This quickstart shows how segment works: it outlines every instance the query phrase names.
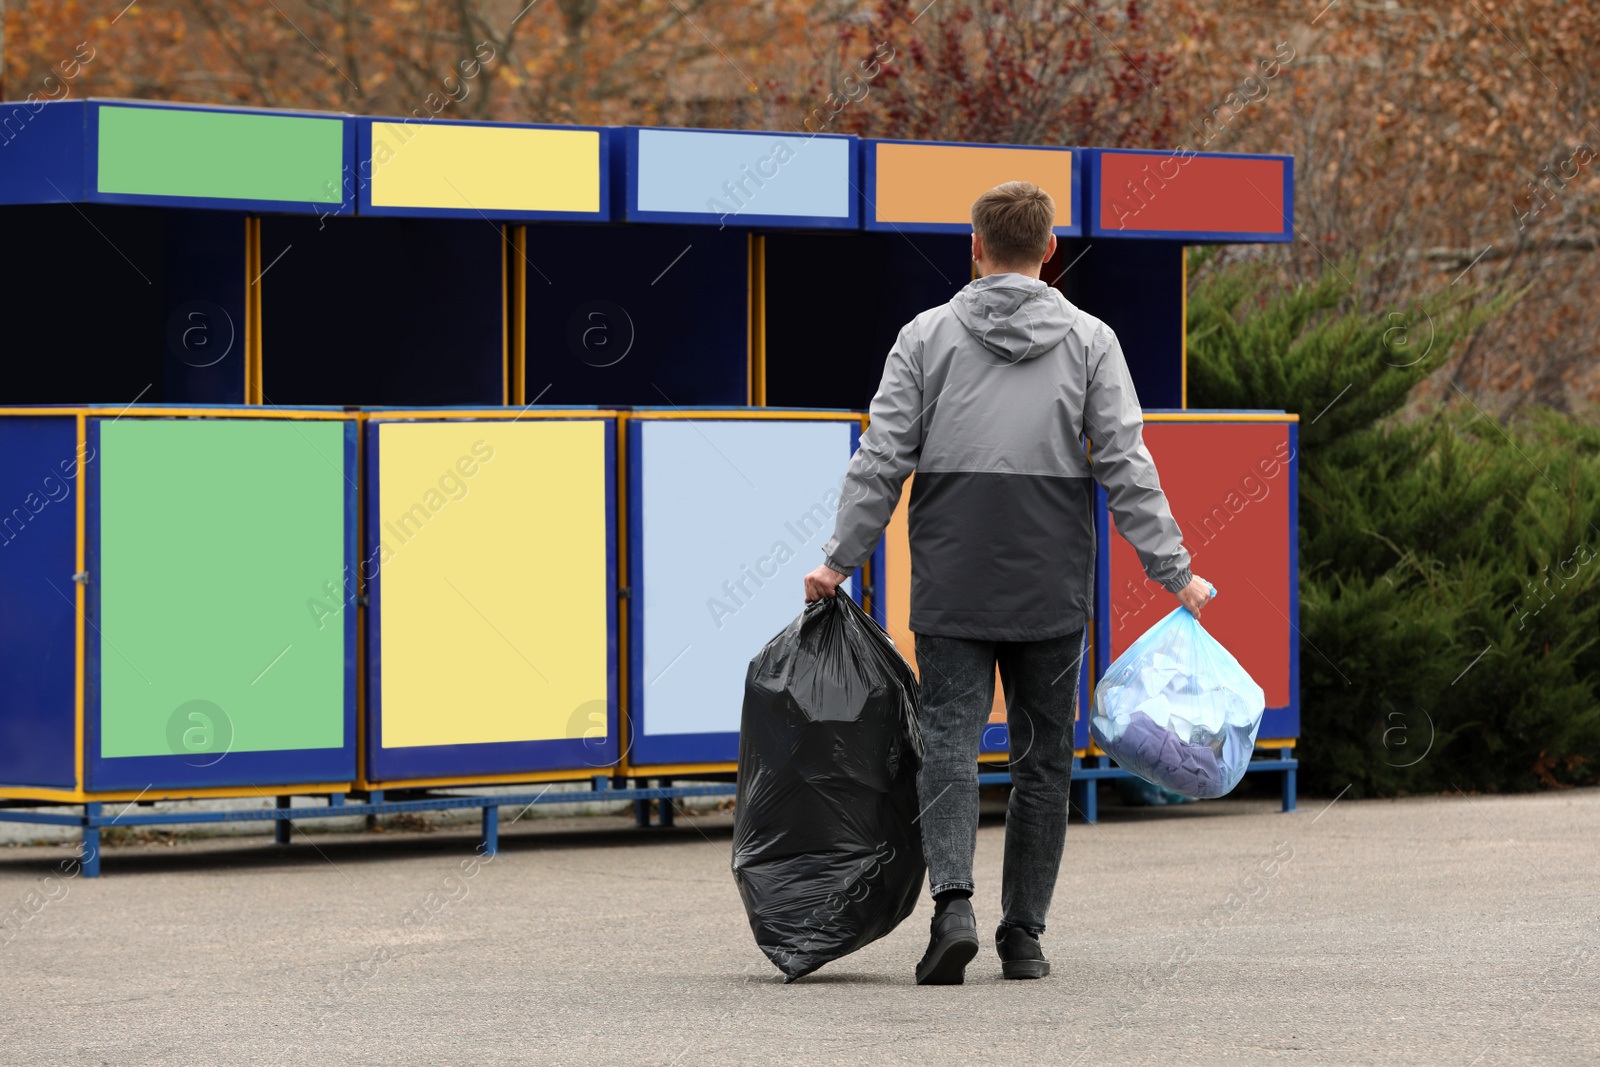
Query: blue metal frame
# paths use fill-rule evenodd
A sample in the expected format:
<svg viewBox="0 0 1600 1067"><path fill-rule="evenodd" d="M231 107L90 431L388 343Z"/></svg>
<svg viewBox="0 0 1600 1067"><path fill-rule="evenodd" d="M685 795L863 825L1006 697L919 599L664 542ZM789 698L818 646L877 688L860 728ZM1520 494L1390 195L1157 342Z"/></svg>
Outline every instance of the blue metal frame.
<svg viewBox="0 0 1600 1067"><path fill-rule="evenodd" d="M1096 545L1094 619L1095 630L1093 676L1096 682L1103 676L1110 663L1110 615L1109 561L1110 529L1107 496L1102 486L1097 481L1094 487L1094 521Z"/></svg>
<svg viewBox="0 0 1600 1067"><path fill-rule="evenodd" d="M1099 780L1140 777L1117 766L1109 756L1073 757L1069 803L1084 821L1092 824L1098 821L1096 784ZM1259 753L1248 765L1246 773L1277 773L1281 775L1281 812L1291 813L1297 810L1297 780L1298 760L1294 758L1290 748L1279 748L1277 758ZM1007 785L1012 781L1009 772L979 772L979 786Z"/></svg>
<svg viewBox="0 0 1600 1067"><path fill-rule="evenodd" d="M1190 154L1195 158L1248 159L1276 160L1283 163L1283 227L1279 233L1261 233L1218 231L1107 229L1100 226L1101 192L1101 158L1103 154L1140 155L1162 158L1177 158L1177 150L1165 151L1134 149L1086 149L1087 225L1085 232L1090 237L1167 240L1191 243L1287 243L1293 240L1294 188L1294 156L1266 154L1198 152Z"/></svg>
<svg viewBox="0 0 1600 1067"><path fill-rule="evenodd" d="M469 218L514 221L611 221L611 169L608 164L613 136L613 128L597 126L430 119L420 125L491 127L499 129L531 129L596 132L598 136L599 207L595 212L518 210L467 207L458 209L373 205L371 198L372 177L370 165L372 150L372 127L374 123L405 124L408 119L360 116L352 120L355 131L355 181L358 215L380 217Z"/></svg>
<svg viewBox="0 0 1600 1067"><path fill-rule="evenodd" d="M100 756L101 693L101 591L100 464L86 464L86 568L90 576L86 595L84 753L85 791L282 785L354 781L356 768L357 612L343 611L345 658L343 741L341 748L293 749L230 753L210 766L196 767L181 755L110 757ZM356 420L344 420L344 555L346 568L357 565L357 493L355 485L357 439ZM87 419L87 443L95 456L100 457L100 415Z"/></svg>
<svg viewBox="0 0 1600 1067"><path fill-rule="evenodd" d="M627 524L629 591L629 632L628 651L630 684L626 710L629 742L629 767L638 768L684 764L737 762L739 731L647 735L644 729L643 687L635 683L643 676L643 510L642 477L643 471L642 426L650 410L677 412L681 409L658 408L650 409L637 408L627 422L626 458L627 462ZM864 577L858 567L849 580L851 592L859 604ZM753 408L697 408L688 414L702 411L735 410L762 412L780 409ZM859 446L860 422L853 425L852 452ZM788 420L762 418L747 420L764 422ZM817 409L783 409L813 411Z"/></svg>
<svg viewBox="0 0 1600 1067"><path fill-rule="evenodd" d="M131 803L112 816L104 815L102 802L87 802L82 814L0 808L0 822L80 827L84 838L80 852L83 876L96 877L101 874L100 831L105 827L272 821L275 825L275 844L286 845L290 840L288 829L294 820L383 815L482 808L484 833L479 847L486 857L498 853L498 808L603 801L662 802L661 826L673 825L668 801L676 799L735 795L738 787L732 783L707 783L685 786L672 786L669 779L654 787L613 788L607 776L590 778L592 790L552 792L547 787L535 793L480 795L430 792L419 799L386 801L382 789L369 792L367 802L349 802L345 793L329 794L326 806L291 807L292 795L278 795L273 807L211 811L130 813Z"/></svg>
<svg viewBox="0 0 1600 1067"><path fill-rule="evenodd" d="M855 567L850 576L850 587L858 605L863 598L868 582L868 571L863 567ZM862 426L859 419L851 424L850 452L852 457L859 448L862 435ZM875 617L882 613L877 606L881 598L873 597L874 611L868 616L879 622L880 627L886 625ZM869 563L882 553L882 541L880 537L879 545L869 557ZM879 574L878 570L872 574Z"/></svg>
<svg viewBox="0 0 1600 1067"><path fill-rule="evenodd" d="M1291 454L1286 463L1288 470L1289 516L1287 534L1289 541L1289 592L1290 598L1289 627L1289 702L1285 706L1265 708L1258 736L1268 739L1298 738L1300 730L1299 567L1298 540L1298 423L1285 420ZM1105 491L1097 484L1095 488L1095 522L1097 546L1096 570L1095 679L1102 677L1112 661L1110 635L1110 526ZM1202 412L1191 408L1186 414L1206 413L1217 415L1216 421L1199 423L1205 425L1228 422L1232 411L1207 409ZM1146 409L1146 414L1155 413L1158 409Z"/></svg>
<svg viewBox="0 0 1600 1067"><path fill-rule="evenodd" d="M1092 663L1089 645L1096 643L1091 640L1093 624L1092 619L1085 629L1085 647L1083 657L1079 664L1078 687L1078 706L1073 735L1073 747L1075 751L1086 749L1090 736L1088 724ZM980 756L1009 752L1009 728L1007 722L987 723L980 737Z"/></svg>
<svg viewBox="0 0 1600 1067"><path fill-rule="evenodd" d="M330 216L355 213L354 200L342 189L338 203L114 193L103 193L98 190L100 109L106 107L212 112L257 116L314 118L341 124L341 175L350 174L353 169L355 138L353 125L343 115L303 110L222 107L212 105L90 98L45 103L13 139L22 147L3 146L17 166L0 168L0 203L58 203L67 202L228 210L236 212L273 212Z"/></svg>
<svg viewBox="0 0 1600 1067"><path fill-rule="evenodd" d="M346 116L305 110L254 109L139 101L112 101L90 100L85 127L85 199L91 202L114 204L216 209L251 212L272 212L334 216L354 213L354 203L346 190L341 189L339 203L296 201L173 196L138 194L102 193L98 191L99 165L98 153L100 110L104 106L190 111L223 112L232 114L312 118L341 123L342 174L350 172L354 159L354 132Z"/></svg>
<svg viewBox="0 0 1600 1067"><path fill-rule="evenodd" d="M623 199L618 219L633 222L726 226L736 229L860 229L860 199L854 184L858 172L860 141L854 135L777 133L773 131L694 129L678 127L645 127L630 126L617 128L620 151ZM714 212L679 212L642 210L638 207L639 181L639 134L641 130L689 133L716 133L757 137L768 136L819 138L848 141L848 155L844 179L853 193L847 199L849 214L845 217L798 215L772 215L741 212L726 218Z"/></svg>
<svg viewBox="0 0 1600 1067"><path fill-rule="evenodd" d="M42 411L38 416L0 416L0 498L9 510L0 513L6 527L0 534L0 694L0 780L10 785L70 789L77 787L75 698L77 693L75 572L77 543L76 500L80 482L64 473L79 466L76 418ZM67 490L57 498L49 482Z"/></svg>
<svg viewBox="0 0 1600 1067"><path fill-rule="evenodd" d="M1269 738L1299 737L1300 731L1300 623L1298 487L1298 422L1289 424L1288 492L1289 496L1290 640L1290 703L1278 716L1274 725L1281 725L1280 729L1268 734ZM1268 725L1264 716L1263 729Z"/></svg>
<svg viewBox="0 0 1600 1067"><path fill-rule="evenodd" d="M969 223L892 222L876 220L877 187L876 147L882 144L903 144L945 147L963 147L1059 151L1071 153L1071 188L1069 192L1073 221L1071 225L1054 227L1053 232L1059 237L1075 237L1084 234L1081 191L1085 149L1075 147L965 142L921 141L905 139L876 138L861 140L861 182L858 191L862 201L861 215L863 228L868 231L886 231L911 233L968 234L972 229Z"/></svg>
<svg viewBox="0 0 1600 1067"><path fill-rule="evenodd" d="M600 801L634 802L639 815L637 826L648 826L648 803L653 800L660 804L660 827L670 827L674 823L670 801L684 798L738 795L735 783L704 783L682 787L665 778L655 787L613 788L608 777L595 776L589 792L569 791L486 795L429 792L416 799L387 801L382 790L367 792L365 802L349 802L345 793L330 794L322 806L293 807L291 795L278 795L273 807L213 811L128 813L134 805L126 805L115 815L105 816L102 801L85 802L82 814L0 808L0 822L79 827L83 837L79 855L83 877L101 876L101 828L113 826L170 825L235 822L274 822L274 844L285 847L291 840L291 822L304 819L386 815L479 808L483 814L479 849L486 858L498 854L499 808ZM1098 821L1095 781L1133 776L1104 759L1092 757L1094 765L1088 766L1075 757L1072 766L1072 802L1087 823ZM1253 759L1248 772L1281 773L1283 812L1297 809L1297 763L1289 749L1280 749L1278 758ZM979 786L1009 785L1009 772L979 772Z"/></svg>
<svg viewBox="0 0 1600 1067"><path fill-rule="evenodd" d="M580 738L383 748L382 744L382 592L381 567L366 582L368 599L367 662L368 689L365 779L372 782L483 776L570 770L580 774L611 768L621 759L619 738L616 507L616 418L582 415L541 421L593 421L605 424L605 486L607 637L607 735L603 746L595 746ZM363 540L366 562L379 554L380 426L386 424L475 421L491 424L515 420L424 418L368 418L365 485L367 527ZM383 409L396 414L407 409Z"/></svg>
<svg viewBox="0 0 1600 1067"><path fill-rule="evenodd" d="M13 135L7 130L0 135L9 137L0 148L6 165L0 167L0 204L42 204L83 202L86 198L85 111L89 105L85 100L30 103L24 101L8 102L0 113L0 119L11 119L18 110L32 115Z"/></svg>
<svg viewBox="0 0 1600 1067"><path fill-rule="evenodd" d="M886 550L882 538L868 559L872 576L872 602L870 617L882 628L887 630L886 611L886 601L888 578L886 570Z"/></svg>

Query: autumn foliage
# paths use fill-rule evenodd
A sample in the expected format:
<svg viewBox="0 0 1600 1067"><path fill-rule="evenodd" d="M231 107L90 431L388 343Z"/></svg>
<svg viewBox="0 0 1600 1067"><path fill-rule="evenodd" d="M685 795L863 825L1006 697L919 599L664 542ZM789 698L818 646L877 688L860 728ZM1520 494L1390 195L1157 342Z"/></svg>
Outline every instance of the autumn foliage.
<svg viewBox="0 0 1600 1067"><path fill-rule="evenodd" d="M720 0L188 0L9 0L5 6L4 95L9 100L112 96L480 119L762 128L988 142L1129 146L1294 154L1296 161L1296 241L1289 249L1236 248L1233 257L1270 257L1285 281L1307 280L1331 263L1355 262L1350 291L1372 310L1402 309L1416 296L1470 283L1491 294L1528 289L1517 308L1474 337L1422 390L1468 393L1495 411L1600 398L1593 348L1600 320L1593 222L1599 185L1591 58L1600 39L1600 6L1549 0L1481 0L1465 5L1265 0L1230 6L1187 0L1057 3L1040 0L769 0L753 5Z"/></svg>

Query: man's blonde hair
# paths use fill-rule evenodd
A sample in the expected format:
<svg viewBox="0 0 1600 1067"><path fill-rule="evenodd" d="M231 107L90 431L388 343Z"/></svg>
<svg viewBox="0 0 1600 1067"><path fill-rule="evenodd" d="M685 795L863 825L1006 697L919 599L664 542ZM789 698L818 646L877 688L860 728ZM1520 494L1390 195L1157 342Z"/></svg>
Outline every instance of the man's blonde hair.
<svg viewBox="0 0 1600 1067"><path fill-rule="evenodd" d="M1054 223L1055 205L1049 194L1035 184L1024 181L1012 181L997 186L982 194L971 206L972 227L981 240L988 261L1001 266L1030 266L1045 260Z"/></svg>

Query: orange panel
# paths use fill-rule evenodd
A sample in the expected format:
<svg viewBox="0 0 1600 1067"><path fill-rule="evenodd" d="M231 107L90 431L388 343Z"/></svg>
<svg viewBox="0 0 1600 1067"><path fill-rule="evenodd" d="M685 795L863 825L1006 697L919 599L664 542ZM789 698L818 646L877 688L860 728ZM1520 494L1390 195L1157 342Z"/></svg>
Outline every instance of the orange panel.
<svg viewBox="0 0 1600 1067"><path fill-rule="evenodd" d="M885 531L884 539L887 592L885 599L886 630L913 669L917 669L913 634L909 624L910 593L912 569L909 548L907 510L914 474L905 481L901 498ZM995 696L990 718L990 722L1001 723L1005 721L1005 702L997 667L995 685Z"/></svg>
<svg viewBox="0 0 1600 1067"><path fill-rule="evenodd" d="M907 512L914 474L906 478L901 495L884 535L886 581L885 614L887 631L907 660L915 667L914 640L909 625L911 566L909 547Z"/></svg>
<svg viewBox="0 0 1600 1067"><path fill-rule="evenodd" d="M885 222L969 224L971 205L982 192L1008 181L1023 180L1035 183L1050 193L1056 204L1055 226L1072 225L1072 151L1048 149L881 143L876 145L876 220Z"/></svg>
<svg viewBox="0 0 1600 1067"><path fill-rule="evenodd" d="M1285 707L1290 703L1291 609L1290 538L1296 535L1290 526L1289 427L1283 423L1145 423L1144 440L1158 468L1162 485L1191 555L1194 572L1214 584L1219 595L1204 611L1203 626L1232 653L1265 692L1267 708ZM1176 607L1175 598L1146 579L1133 549L1113 528L1109 549L1109 662L1126 650L1140 635Z"/></svg>

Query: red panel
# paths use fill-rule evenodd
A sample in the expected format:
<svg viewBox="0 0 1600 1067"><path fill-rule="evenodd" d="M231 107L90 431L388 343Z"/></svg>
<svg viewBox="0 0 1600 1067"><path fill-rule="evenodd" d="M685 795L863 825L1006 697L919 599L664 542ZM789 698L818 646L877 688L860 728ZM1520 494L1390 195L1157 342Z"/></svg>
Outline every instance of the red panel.
<svg viewBox="0 0 1600 1067"><path fill-rule="evenodd" d="M1114 230L1281 234L1284 229L1284 160L1116 153L1100 154L1100 228Z"/></svg>
<svg viewBox="0 0 1600 1067"><path fill-rule="evenodd" d="M1203 612L1203 626L1235 656L1265 692L1267 708L1289 704L1291 632L1290 625L1290 497L1288 425L1281 423L1149 423L1143 436L1158 469L1162 485L1192 556L1194 572L1214 584L1219 594ZM1177 605L1175 598L1145 578L1135 552L1114 529L1109 550L1110 654L1112 661Z"/></svg>

